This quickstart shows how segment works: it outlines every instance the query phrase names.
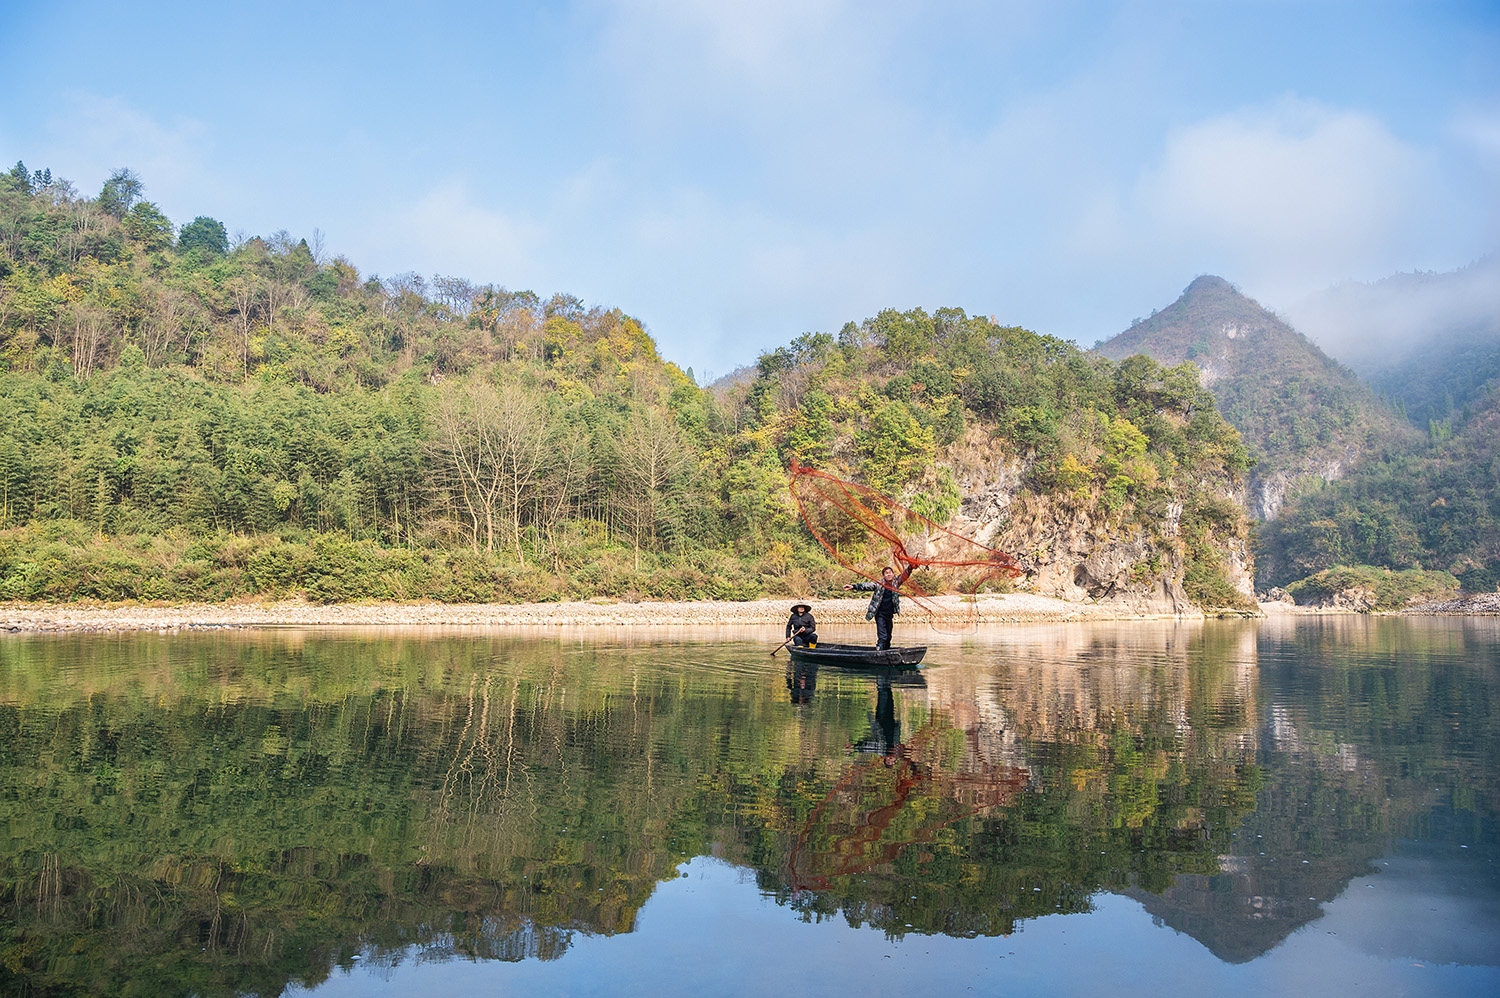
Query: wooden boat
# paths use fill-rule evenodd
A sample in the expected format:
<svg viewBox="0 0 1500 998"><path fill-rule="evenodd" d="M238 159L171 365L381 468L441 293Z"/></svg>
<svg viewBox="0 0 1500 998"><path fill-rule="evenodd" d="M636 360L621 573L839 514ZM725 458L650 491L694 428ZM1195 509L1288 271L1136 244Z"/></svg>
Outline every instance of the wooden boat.
<svg viewBox="0 0 1500 998"><path fill-rule="evenodd" d="M820 642L814 647L788 646L788 652L794 661L810 664L857 668L902 666L913 667L919 664L925 655L926 646L898 647L882 650L873 647L825 643Z"/></svg>

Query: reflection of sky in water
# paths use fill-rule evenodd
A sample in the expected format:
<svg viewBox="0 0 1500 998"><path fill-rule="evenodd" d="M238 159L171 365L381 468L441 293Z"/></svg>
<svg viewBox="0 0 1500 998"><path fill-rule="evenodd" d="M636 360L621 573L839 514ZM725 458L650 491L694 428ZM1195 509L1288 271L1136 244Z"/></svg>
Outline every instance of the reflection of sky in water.
<svg viewBox="0 0 1500 998"><path fill-rule="evenodd" d="M1373 956L1409 959L1431 964L1486 965L1492 970L1500 961L1500 867L1493 852L1402 840L1390 854L1376 861L1374 875L1356 877L1325 917L1307 929L1334 932L1348 945Z"/></svg>
<svg viewBox="0 0 1500 998"><path fill-rule="evenodd" d="M650 992L663 995L744 994L823 995L878 993L1050 995L1298 994L1317 995L1500 995L1500 904L1495 857L1405 843L1377 862L1378 873L1354 879L1342 896L1323 906L1324 915L1260 958L1244 964L1224 964L1189 936L1158 926L1141 905L1123 896L1097 895L1094 912L1028 920L1009 938L964 939L910 935L894 943L871 929L852 929L838 917L810 926L757 890L750 874L702 856L682 866L683 878L662 885L642 910L634 932L610 937L576 937L568 952L555 962L399 964L338 974L311 993L320 997L425 995L462 996L525 993L584 995L620 993L622 982L652 981Z"/></svg>

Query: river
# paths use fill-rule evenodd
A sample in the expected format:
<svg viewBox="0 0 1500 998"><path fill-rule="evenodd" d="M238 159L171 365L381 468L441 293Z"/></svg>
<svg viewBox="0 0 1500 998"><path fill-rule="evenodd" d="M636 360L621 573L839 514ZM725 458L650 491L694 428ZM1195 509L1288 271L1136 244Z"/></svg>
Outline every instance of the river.
<svg viewBox="0 0 1500 998"><path fill-rule="evenodd" d="M181 634L5 635L0 648L0 994L112 995L847 994L871 991L992 994L1266 993L1488 995L1500 993L1500 627L1496 618L1387 618L1350 616L1237 621L1024 625L945 636L910 625L899 636L931 646L921 671L873 673L795 668L754 630L274 629Z"/></svg>

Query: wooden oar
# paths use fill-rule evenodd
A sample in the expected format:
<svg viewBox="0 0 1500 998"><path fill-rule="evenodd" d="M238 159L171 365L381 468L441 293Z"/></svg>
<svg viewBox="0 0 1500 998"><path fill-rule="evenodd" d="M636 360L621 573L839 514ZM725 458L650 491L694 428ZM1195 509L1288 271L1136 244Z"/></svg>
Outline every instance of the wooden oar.
<svg viewBox="0 0 1500 998"><path fill-rule="evenodd" d="M769 653L769 657L773 657L782 649L792 642L797 636L805 631L806 627L799 627L793 634Z"/></svg>

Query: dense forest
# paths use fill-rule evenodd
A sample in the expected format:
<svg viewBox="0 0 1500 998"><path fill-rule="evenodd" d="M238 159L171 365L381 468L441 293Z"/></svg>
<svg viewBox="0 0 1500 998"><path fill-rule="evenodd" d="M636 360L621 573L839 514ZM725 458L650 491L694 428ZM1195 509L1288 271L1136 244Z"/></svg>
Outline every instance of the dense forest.
<svg viewBox="0 0 1500 998"><path fill-rule="evenodd" d="M1424 569L1450 573L1469 592L1494 592L1500 585L1500 438L1500 383L1496 383L1467 410L1441 420L1429 416L1429 436L1375 455L1340 480L1303 492L1280 519L1261 528L1261 542L1269 563L1277 566L1278 581L1296 580L1340 565L1361 565L1400 570Z"/></svg>
<svg viewBox="0 0 1500 998"><path fill-rule="evenodd" d="M958 446L1024 462L1027 490L1065 515L1116 528L1151 530L1178 507L1190 594L1206 605L1234 604L1217 546L1244 533L1244 518L1223 493L1248 464L1245 450L1188 367L1167 369L1141 356L1115 365L1062 341L952 309L887 311L834 333L809 333L767 354L743 377L705 388L659 353L643 322L616 309L446 276L364 274L315 238L229 236L221 222L202 215L178 227L147 199L139 176L117 170L91 198L49 173L18 166L0 177L0 599L198 599L299 594L315 599L542 600L575 597L749 598L764 594L810 594L834 582L836 569L812 545L787 498L786 467L792 457L868 482L942 522L961 502L947 459Z"/></svg>

